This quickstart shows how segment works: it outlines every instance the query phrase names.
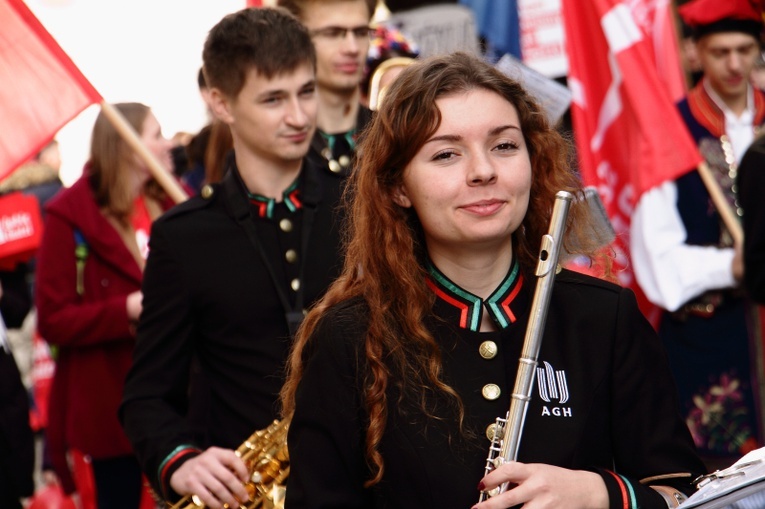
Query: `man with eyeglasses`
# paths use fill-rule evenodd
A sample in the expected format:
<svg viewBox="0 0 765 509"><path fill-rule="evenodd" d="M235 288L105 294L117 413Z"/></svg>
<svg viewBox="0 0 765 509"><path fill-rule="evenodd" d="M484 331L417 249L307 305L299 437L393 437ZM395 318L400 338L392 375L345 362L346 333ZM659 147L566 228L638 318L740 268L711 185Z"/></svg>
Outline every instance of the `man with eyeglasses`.
<svg viewBox="0 0 765 509"><path fill-rule="evenodd" d="M371 117L371 111L360 103L360 84L363 74L370 41L370 22L375 6L375 0L278 0L278 5L292 12L308 29L316 49L317 61L317 84L319 103L317 127L308 157L316 164L321 164L332 172L345 175L350 174L357 137Z"/></svg>

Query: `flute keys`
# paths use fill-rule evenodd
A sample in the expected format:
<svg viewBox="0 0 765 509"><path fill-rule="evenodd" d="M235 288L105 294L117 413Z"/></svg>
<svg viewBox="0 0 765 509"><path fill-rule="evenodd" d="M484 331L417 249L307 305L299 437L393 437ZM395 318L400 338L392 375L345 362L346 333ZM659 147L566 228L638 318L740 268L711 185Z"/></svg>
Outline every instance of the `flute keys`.
<svg viewBox="0 0 765 509"><path fill-rule="evenodd" d="M485 341L480 344L479 349L479 353L482 358L487 360L492 359L496 356L498 352L498 348L496 343L492 341Z"/></svg>
<svg viewBox="0 0 765 509"><path fill-rule="evenodd" d="M489 425L485 430L485 434L488 440L493 442L502 440L504 435L504 427L503 427L495 422Z"/></svg>
<svg viewBox="0 0 765 509"><path fill-rule="evenodd" d="M485 399L491 401L498 399L501 393L501 390L499 386L495 384L486 384L482 389L482 394Z"/></svg>

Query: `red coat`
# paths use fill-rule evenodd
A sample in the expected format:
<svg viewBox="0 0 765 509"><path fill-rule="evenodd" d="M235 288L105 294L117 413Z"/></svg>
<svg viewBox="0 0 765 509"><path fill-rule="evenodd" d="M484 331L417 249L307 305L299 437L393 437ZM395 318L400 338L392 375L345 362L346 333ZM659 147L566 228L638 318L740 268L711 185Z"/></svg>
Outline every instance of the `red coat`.
<svg viewBox="0 0 765 509"><path fill-rule="evenodd" d="M52 463L67 487L66 473L65 451L72 448L98 459L129 455L132 450L117 418L117 410L121 400L125 377L131 364L136 331L127 316L126 297L141 288L142 274L140 267L125 245L120 235L99 211L87 177L82 177L70 188L61 191L48 203L43 240L38 254L35 297L38 315L38 329L44 339L58 348L56 371L50 403L49 447ZM77 279L75 230L79 230L87 243L88 253L85 263L82 295L77 294Z"/></svg>

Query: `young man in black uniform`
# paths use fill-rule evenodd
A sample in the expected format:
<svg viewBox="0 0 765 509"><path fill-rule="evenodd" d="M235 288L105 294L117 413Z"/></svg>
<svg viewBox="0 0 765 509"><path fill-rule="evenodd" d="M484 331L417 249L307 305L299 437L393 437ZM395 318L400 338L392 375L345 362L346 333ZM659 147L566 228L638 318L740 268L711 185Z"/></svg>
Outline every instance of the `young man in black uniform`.
<svg viewBox="0 0 765 509"><path fill-rule="evenodd" d="M120 417L144 470L158 493L167 500L194 493L209 507L234 506L248 497L242 485L247 476L245 465L232 451L256 430L266 428L278 415L278 394L283 382L284 363L293 335L307 308L319 297L338 273L342 262L339 245L341 178L305 160L314 131L318 104L315 81L315 53L307 30L285 10L264 8L243 10L223 18L209 33L202 55L214 114L231 128L235 152L223 182L203 188L202 194L175 208L153 225L150 253L145 272L143 311L138 329L134 363L127 380Z"/></svg>
<svg viewBox="0 0 765 509"><path fill-rule="evenodd" d="M371 118L371 111L360 103L361 96L360 83L363 77L370 41L370 21L374 12L376 2L371 0L278 0L278 5L287 9L300 19L308 29L316 49L317 61L317 83L319 103L316 132L311 143L310 159L336 173L347 175L351 169L358 136Z"/></svg>

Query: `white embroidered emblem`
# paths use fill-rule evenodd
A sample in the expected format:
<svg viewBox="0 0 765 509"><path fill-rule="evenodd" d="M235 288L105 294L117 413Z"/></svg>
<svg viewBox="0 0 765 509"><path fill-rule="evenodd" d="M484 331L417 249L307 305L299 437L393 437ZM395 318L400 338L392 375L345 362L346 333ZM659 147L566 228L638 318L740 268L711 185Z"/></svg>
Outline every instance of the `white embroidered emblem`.
<svg viewBox="0 0 765 509"><path fill-rule="evenodd" d="M547 362L543 362L544 367L536 367L537 383L539 395L542 400L549 403L556 399L559 404L565 404L569 399L569 394L565 371L563 370L554 370L552 366Z"/></svg>

